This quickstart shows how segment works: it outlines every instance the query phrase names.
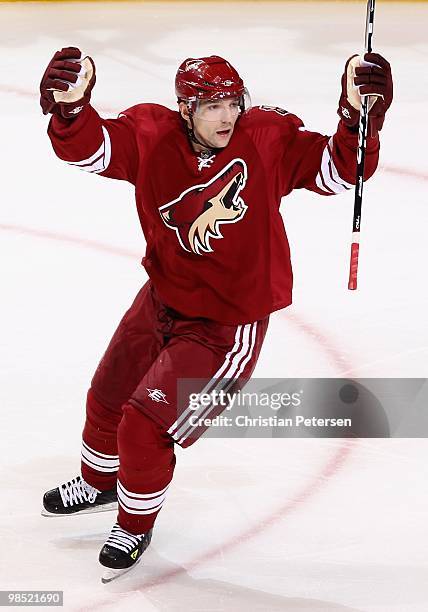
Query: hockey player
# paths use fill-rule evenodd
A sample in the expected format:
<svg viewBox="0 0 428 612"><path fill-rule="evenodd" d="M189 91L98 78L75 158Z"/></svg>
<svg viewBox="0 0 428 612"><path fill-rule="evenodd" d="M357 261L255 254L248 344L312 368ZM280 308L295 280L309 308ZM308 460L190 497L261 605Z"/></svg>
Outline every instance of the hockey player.
<svg viewBox="0 0 428 612"><path fill-rule="evenodd" d="M379 136L386 112L392 101L392 78L388 62L378 54L366 54L363 62L355 55L347 61L341 83L338 131L331 137L308 131L297 116L280 108L269 106L250 107L248 92L235 68L218 56L184 60L175 78L178 112L155 104L139 104L121 113L117 119L103 120L89 103L95 82L95 62L71 46L56 53L46 69L40 85L42 112L52 114L48 131L56 156L78 169L129 182L135 186L137 211L148 246L143 262L149 278L122 319L96 371L87 396L86 419L82 438L81 475L46 493L43 502L46 516L107 510L118 500L118 519L99 555L100 564L120 573L136 564L150 541L153 525L165 498L175 467L174 445L190 446L206 428L189 417L213 418L222 408L215 405L191 406L178 395L177 379L206 379L205 393L236 388L238 381L250 378L264 339L270 313L291 304L292 278L289 247L279 209L281 198L295 189L304 188L324 196L338 194L354 187L360 95L371 95L365 178L372 176L378 162Z"/></svg>

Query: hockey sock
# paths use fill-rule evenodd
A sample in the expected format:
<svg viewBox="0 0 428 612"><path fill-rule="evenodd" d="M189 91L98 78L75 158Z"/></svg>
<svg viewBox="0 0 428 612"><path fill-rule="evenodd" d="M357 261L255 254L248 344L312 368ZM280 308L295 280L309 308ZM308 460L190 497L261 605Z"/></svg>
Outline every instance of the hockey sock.
<svg viewBox="0 0 428 612"><path fill-rule="evenodd" d="M164 501L168 487L172 479L175 464L174 443L168 434L156 423L149 417L133 406L126 404L123 410L123 417L118 430L118 448L120 459L120 466L118 478L118 500L119 504L118 523L124 529L134 534L140 534L145 533L151 529Z"/></svg>
<svg viewBox="0 0 428 612"><path fill-rule="evenodd" d="M82 437L82 460L81 464L82 476L86 482L101 491L106 491L114 488L116 484L119 461L117 446L117 430L122 417L122 410L113 410L102 405L95 397L93 391L89 390L87 398L86 413L86 420Z"/></svg>

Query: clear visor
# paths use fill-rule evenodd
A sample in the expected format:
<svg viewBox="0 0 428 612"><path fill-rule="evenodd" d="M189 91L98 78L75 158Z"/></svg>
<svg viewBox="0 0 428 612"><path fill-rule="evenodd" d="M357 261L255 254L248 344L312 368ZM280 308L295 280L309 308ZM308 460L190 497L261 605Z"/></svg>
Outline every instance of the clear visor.
<svg viewBox="0 0 428 612"><path fill-rule="evenodd" d="M245 89L243 94L239 97L227 97L210 100L197 100L192 103L192 112L195 117L202 120L215 122L235 120L238 116L251 107L251 100L248 91Z"/></svg>

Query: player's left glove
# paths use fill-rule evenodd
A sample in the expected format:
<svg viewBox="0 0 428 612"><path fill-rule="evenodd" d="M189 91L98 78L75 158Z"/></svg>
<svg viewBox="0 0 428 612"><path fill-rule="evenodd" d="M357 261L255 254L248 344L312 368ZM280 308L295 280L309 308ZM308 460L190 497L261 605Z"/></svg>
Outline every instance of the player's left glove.
<svg viewBox="0 0 428 612"><path fill-rule="evenodd" d="M366 53L363 59L355 55L347 60L341 82L342 90L339 102L338 114L348 127L356 129L359 123L361 96L369 95L369 135L374 136L381 130L384 122L385 114L392 102L393 96L393 83L390 64L380 55L376 53Z"/></svg>

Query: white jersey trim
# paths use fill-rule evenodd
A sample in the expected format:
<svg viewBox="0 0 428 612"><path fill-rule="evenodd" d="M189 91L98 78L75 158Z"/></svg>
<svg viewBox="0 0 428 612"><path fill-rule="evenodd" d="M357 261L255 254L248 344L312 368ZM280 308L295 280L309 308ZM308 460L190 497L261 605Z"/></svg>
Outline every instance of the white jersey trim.
<svg viewBox="0 0 428 612"><path fill-rule="evenodd" d="M102 125L103 138L103 142L96 152L86 159L75 161L68 161L67 163L80 169L81 170L92 173L99 173L105 171L109 166L111 159L111 140L108 132L106 128Z"/></svg>
<svg viewBox="0 0 428 612"><path fill-rule="evenodd" d="M334 163L332 155L333 140L331 137L324 149L321 161L321 167L315 181L318 188L328 194L338 194L355 187L353 185L341 177Z"/></svg>

